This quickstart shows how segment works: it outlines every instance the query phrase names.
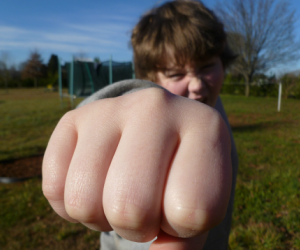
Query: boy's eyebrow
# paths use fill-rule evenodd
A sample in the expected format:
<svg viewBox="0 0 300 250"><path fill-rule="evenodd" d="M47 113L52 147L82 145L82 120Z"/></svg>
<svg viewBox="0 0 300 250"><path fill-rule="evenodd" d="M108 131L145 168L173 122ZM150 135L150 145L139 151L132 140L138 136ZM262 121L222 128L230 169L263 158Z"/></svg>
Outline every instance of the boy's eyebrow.
<svg viewBox="0 0 300 250"><path fill-rule="evenodd" d="M161 69L166 71L173 70L183 70L187 67L186 66L182 67L184 66L178 65L172 64L174 65L165 66L167 67L162 67Z"/></svg>
<svg viewBox="0 0 300 250"><path fill-rule="evenodd" d="M203 60L199 62L195 62L190 64L190 66L191 68L196 67L202 67L207 65L214 64L215 60L215 57L211 57L211 58ZM174 64L166 67L161 67L158 69L164 72L175 71L187 70L186 69L186 67L183 67L177 64L178 65Z"/></svg>
<svg viewBox="0 0 300 250"><path fill-rule="evenodd" d="M182 72L186 70L186 69L181 67L178 67L174 68L167 68L162 71L166 74L169 74L175 72Z"/></svg>
<svg viewBox="0 0 300 250"><path fill-rule="evenodd" d="M165 68L165 71L170 71L181 70L185 70L185 68L181 67L174 67L170 68Z"/></svg>

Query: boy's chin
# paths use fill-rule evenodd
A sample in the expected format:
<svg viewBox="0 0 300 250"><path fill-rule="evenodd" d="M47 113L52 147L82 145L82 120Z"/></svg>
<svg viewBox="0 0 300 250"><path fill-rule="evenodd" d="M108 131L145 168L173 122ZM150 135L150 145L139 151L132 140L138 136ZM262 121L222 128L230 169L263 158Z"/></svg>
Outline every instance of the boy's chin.
<svg viewBox="0 0 300 250"><path fill-rule="evenodd" d="M201 103L203 103L213 108L215 107L217 100L210 100L206 99Z"/></svg>
<svg viewBox="0 0 300 250"><path fill-rule="evenodd" d="M197 98L199 99L194 99L197 101L203 103L207 105L209 105L207 101L207 98Z"/></svg>
<svg viewBox="0 0 300 250"><path fill-rule="evenodd" d="M198 99L194 99L197 101L207 105L211 107L214 107L216 102L217 101L214 102L206 98L202 98Z"/></svg>

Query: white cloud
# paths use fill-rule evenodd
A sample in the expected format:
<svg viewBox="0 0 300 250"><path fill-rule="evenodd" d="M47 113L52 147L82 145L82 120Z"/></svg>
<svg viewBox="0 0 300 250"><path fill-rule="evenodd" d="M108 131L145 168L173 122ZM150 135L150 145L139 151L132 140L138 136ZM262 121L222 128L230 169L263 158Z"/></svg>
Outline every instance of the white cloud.
<svg viewBox="0 0 300 250"><path fill-rule="evenodd" d="M123 48L127 48L127 43L130 38L126 36L125 26L111 23L106 24L102 23L100 24L91 26L75 25L66 24L61 26L62 28L55 32L51 31L47 32L43 31L26 29L10 26L0 26L0 49L4 50L9 49L22 49L20 48L28 49L37 48L40 50L55 50L52 52L57 52L57 51L74 53L80 50L92 51L94 50L98 51L117 50Z"/></svg>
<svg viewBox="0 0 300 250"><path fill-rule="evenodd" d="M121 35L125 35L131 28L130 26L125 24L114 23L104 22L106 23L101 23L89 25L83 25L69 24L65 24L66 27L83 32L97 34L102 36L113 35L119 36Z"/></svg>
<svg viewBox="0 0 300 250"><path fill-rule="evenodd" d="M47 58L49 54L55 53L66 58L81 51L86 53L91 56L98 56L105 58L112 54L116 58L122 58L119 60L129 60L125 58L131 58L132 51L127 47L130 40L130 32L136 20L136 15L132 15L133 9L129 9L124 5L111 15L106 12L99 14L99 10L91 9L82 13L76 19L64 16L58 15L54 18L55 13L49 15L45 15L41 18L34 25L28 26L24 26L25 22L18 25L6 25L0 22L0 51L10 51L18 56L18 61L24 60L23 58L27 56L29 51L36 49Z"/></svg>
<svg viewBox="0 0 300 250"><path fill-rule="evenodd" d="M78 34L67 33L63 34L55 33L42 33L42 36L45 40L54 42L69 43L73 43L71 42L78 43L83 43L91 41L91 39L90 37Z"/></svg>
<svg viewBox="0 0 300 250"><path fill-rule="evenodd" d="M21 36L27 33L27 31L26 30L15 27L9 26L4 26L0 25L0 38L1 40L6 39L13 39L17 37Z"/></svg>
<svg viewBox="0 0 300 250"><path fill-rule="evenodd" d="M125 22L129 22L131 23L137 21L134 19L136 18L131 15L130 16L128 15L129 16L119 15L102 15L101 18L106 20L121 21Z"/></svg>

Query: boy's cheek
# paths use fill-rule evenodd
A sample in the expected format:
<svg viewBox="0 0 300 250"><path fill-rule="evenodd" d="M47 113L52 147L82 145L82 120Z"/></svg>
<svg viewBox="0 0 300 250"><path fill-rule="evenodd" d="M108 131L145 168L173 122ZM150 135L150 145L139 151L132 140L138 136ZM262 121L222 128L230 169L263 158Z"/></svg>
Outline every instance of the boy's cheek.
<svg viewBox="0 0 300 250"><path fill-rule="evenodd" d="M209 96L210 101L209 106L214 107L218 97L221 91L224 79L223 78L223 72L221 72L217 74L211 79L210 89L209 93L210 97Z"/></svg>
<svg viewBox="0 0 300 250"><path fill-rule="evenodd" d="M168 90L172 93L180 96L187 97L187 89L184 84L177 83L179 84L174 86L173 87L173 88L169 90L168 88Z"/></svg>
<svg viewBox="0 0 300 250"><path fill-rule="evenodd" d="M187 90L186 85L188 85L184 83L179 81L177 82L167 81L169 82L164 81L157 84L159 85L166 89L172 93L176 95L182 96L186 97L187 95Z"/></svg>

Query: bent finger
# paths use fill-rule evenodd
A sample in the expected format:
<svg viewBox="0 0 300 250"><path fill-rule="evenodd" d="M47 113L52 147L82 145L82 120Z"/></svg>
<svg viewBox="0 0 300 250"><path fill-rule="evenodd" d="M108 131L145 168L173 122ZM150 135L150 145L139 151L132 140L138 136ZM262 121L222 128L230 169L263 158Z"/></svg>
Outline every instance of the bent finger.
<svg viewBox="0 0 300 250"><path fill-rule="evenodd" d="M219 116L209 111L205 116L206 120L198 121L198 126L190 126L182 131L180 144L172 165L170 169L165 191L163 211L163 217L161 226L164 231L171 235L184 238L191 237L206 232L221 222L225 215L230 195L231 185L231 170L230 143L229 134L223 121Z"/></svg>
<svg viewBox="0 0 300 250"><path fill-rule="evenodd" d="M164 98L160 98L161 93L155 93L154 97L147 99L143 102L140 102L138 107L133 110L139 114L137 119L129 119L123 131L122 136L108 173L104 189L104 210L107 217L112 226L117 233L128 240L140 242L145 242L154 238L158 233L160 228L161 214L161 207L166 175L171 161L177 145L178 134L175 129L168 125L169 120L167 112L163 110L163 106ZM125 117L134 117L130 111ZM153 110L160 108L160 112L153 112Z"/></svg>
<svg viewBox="0 0 300 250"><path fill-rule="evenodd" d="M61 119L55 129L50 139L44 156L42 168L42 174L43 178L42 183L42 187L44 195L48 200L53 209L62 217L67 220L73 222L77 222L66 213L64 202L64 194L65 184L66 178L71 160L76 146L77 140L77 133L72 116L72 112L70 112L65 115Z"/></svg>
<svg viewBox="0 0 300 250"><path fill-rule="evenodd" d="M65 205L67 213L73 218L90 228L99 231L108 231L112 230L108 222L104 213L102 200L103 196L103 189L108 169L119 142L121 134L117 122L109 117L113 112L106 111L114 107L106 101L101 101L101 107L106 106L105 112L99 111L99 103L93 103L82 108L84 111L81 117L81 121L78 121L77 127L79 132L77 144L70 166L66 181L65 190ZM91 123L90 116L94 119Z"/></svg>

